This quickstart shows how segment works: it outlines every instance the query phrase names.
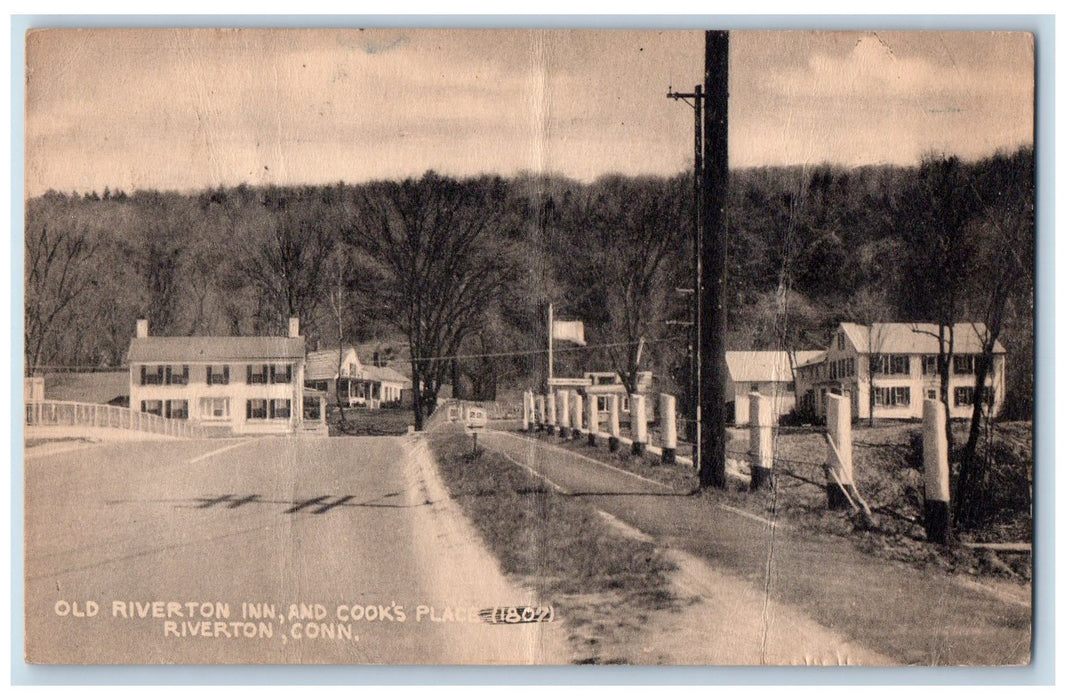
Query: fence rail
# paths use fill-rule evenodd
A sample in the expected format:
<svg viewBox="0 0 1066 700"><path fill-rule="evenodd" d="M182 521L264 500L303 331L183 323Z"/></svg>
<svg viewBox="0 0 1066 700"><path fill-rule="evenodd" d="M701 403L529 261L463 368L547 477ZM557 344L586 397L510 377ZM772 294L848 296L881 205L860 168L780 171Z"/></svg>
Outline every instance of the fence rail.
<svg viewBox="0 0 1066 700"><path fill-rule="evenodd" d="M65 401L25 402L25 426L73 426L123 429L181 438L205 438L205 430L202 426L178 419L170 419L117 406Z"/></svg>

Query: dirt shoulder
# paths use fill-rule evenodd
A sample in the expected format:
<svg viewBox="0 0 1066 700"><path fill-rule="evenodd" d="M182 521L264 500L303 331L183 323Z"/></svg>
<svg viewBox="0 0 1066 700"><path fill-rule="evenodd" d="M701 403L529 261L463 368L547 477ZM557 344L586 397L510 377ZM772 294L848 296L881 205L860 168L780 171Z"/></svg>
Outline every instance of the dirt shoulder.
<svg viewBox="0 0 1066 700"><path fill-rule="evenodd" d="M992 665L1024 664L1029 660L1032 618L1028 598L1000 596L982 586L972 586L968 578L950 574L936 567L918 568L863 552L847 538L812 531L778 515L774 508L758 509L757 502L745 503L746 495L712 493L695 496L673 490L648 478L629 475L611 464L598 466L593 458L578 459L549 440L539 440L511 434L495 433L485 436L484 445L503 452L540 473L570 494L571 499L584 501L651 536L658 546L688 552L716 571L763 595L766 601L784 611L797 610L822 627L896 662L905 664ZM825 655L812 646L811 659L825 659ZM760 616L750 610L740 617ZM780 663L798 662L796 655Z"/></svg>

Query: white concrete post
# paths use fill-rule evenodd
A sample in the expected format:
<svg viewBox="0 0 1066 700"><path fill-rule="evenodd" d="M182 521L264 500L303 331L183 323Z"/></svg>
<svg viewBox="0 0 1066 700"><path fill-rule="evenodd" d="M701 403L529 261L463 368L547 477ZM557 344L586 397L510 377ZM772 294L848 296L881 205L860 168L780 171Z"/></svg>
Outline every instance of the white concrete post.
<svg viewBox="0 0 1066 700"><path fill-rule="evenodd" d="M639 456L645 454L648 440L647 433L647 426L645 406L645 397L640 394L631 394L630 401L631 431L633 440L632 449L632 453Z"/></svg>
<svg viewBox="0 0 1066 700"><path fill-rule="evenodd" d="M608 407L609 409L609 418L608 422L609 430L609 440L608 442L609 450L613 452L618 450L620 446L619 395L612 393L609 397Z"/></svg>
<svg viewBox="0 0 1066 700"><path fill-rule="evenodd" d="M924 504L925 526L928 540L946 545L950 536L950 499L948 446L946 439L946 416L943 404L937 399L925 399L923 405L923 459L925 500Z"/></svg>
<svg viewBox="0 0 1066 700"><path fill-rule="evenodd" d="M832 441L828 451L827 468L833 474L827 474L827 498L829 508L842 508L849 507L854 493L853 478L850 400L848 396L828 394L826 399L827 416L826 420L827 434Z"/></svg>
<svg viewBox="0 0 1066 700"><path fill-rule="evenodd" d="M549 391L546 397L548 425L547 426L547 431L549 435L554 434L557 426L557 415L556 398L555 393L549 390Z"/></svg>
<svg viewBox="0 0 1066 700"><path fill-rule="evenodd" d="M598 397L591 394L588 398L587 410L588 416L588 443L591 447L596 445L596 434L599 429L599 420Z"/></svg>
<svg viewBox="0 0 1066 700"><path fill-rule="evenodd" d="M749 395L749 454L751 462L751 477L750 488L755 491L765 483L774 488L773 477L773 407L771 398L752 391Z"/></svg>
<svg viewBox="0 0 1066 700"><path fill-rule="evenodd" d="M576 390L571 393L572 398L571 419L573 430L573 439L580 439L582 433L584 413L583 395Z"/></svg>
<svg viewBox="0 0 1066 700"><path fill-rule="evenodd" d="M536 405L535 405L537 429L540 430L544 429L547 423L545 408L545 399L544 395L536 395L535 399Z"/></svg>
<svg viewBox="0 0 1066 700"><path fill-rule="evenodd" d="M557 402L559 434L561 438L568 439L570 434L569 399L569 391L564 389L558 389Z"/></svg>
<svg viewBox="0 0 1066 700"><path fill-rule="evenodd" d="M676 405L676 397L663 393L660 397L660 404L659 417L662 435L662 462L668 464L676 464L677 438Z"/></svg>
<svg viewBox="0 0 1066 700"><path fill-rule="evenodd" d="M529 432L531 424L531 392L525 391L522 395L522 428L523 432Z"/></svg>

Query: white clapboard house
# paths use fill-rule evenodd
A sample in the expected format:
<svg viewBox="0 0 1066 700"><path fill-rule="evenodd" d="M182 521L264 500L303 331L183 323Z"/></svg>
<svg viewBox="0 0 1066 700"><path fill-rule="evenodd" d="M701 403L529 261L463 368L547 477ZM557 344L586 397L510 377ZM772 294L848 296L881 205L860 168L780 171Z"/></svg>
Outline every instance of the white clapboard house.
<svg viewBox="0 0 1066 700"><path fill-rule="evenodd" d="M869 324L841 323L823 354L797 366L797 392L800 408L818 417L825 417L826 395L831 394L849 394L853 418L869 418L872 388L874 418L920 419L924 398L938 399L941 388L937 367L939 344L936 323L879 323ZM948 402L952 419L972 417L975 386L975 364L986 330L982 323L961 322L954 326L954 356L949 369ZM999 411L1005 399L1005 369L1006 351L998 341L994 346L992 370L986 380L987 396L993 415Z"/></svg>
<svg viewBox="0 0 1066 700"><path fill-rule="evenodd" d="M195 421L205 426L236 434L257 433L289 433L299 429L303 420L303 393L305 358L305 339L299 335L299 321L290 318L288 337L149 336L147 320L138 320L136 336L131 341L128 358L130 369L130 409L174 419Z"/></svg>

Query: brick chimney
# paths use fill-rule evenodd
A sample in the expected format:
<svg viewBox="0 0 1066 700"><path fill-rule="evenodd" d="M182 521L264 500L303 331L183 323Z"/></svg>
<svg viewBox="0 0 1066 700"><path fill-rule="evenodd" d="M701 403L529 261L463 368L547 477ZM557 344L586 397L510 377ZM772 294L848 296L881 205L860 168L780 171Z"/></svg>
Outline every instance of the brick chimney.
<svg viewBox="0 0 1066 700"><path fill-rule="evenodd" d="M143 338L148 337L148 319L138 319L136 323L136 338Z"/></svg>
<svg viewBox="0 0 1066 700"><path fill-rule="evenodd" d="M289 331L288 336L291 338L298 338L300 334L299 333L299 319L296 317L289 317Z"/></svg>

